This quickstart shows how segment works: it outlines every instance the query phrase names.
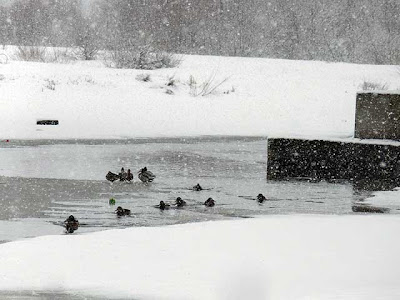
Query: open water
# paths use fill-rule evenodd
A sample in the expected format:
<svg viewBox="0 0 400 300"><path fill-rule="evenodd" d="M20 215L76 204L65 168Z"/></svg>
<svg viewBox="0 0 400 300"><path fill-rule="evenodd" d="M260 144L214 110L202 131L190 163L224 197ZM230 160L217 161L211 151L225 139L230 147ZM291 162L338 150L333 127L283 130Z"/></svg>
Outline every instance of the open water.
<svg viewBox="0 0 400 300"><path fill-rule="evenodd" d="M191 222L253 217L258 215L281 214L351 214L351 204L366 197L370 193L357 190L348 182L311 182L299 180L289 181L266 181L267 151L267 140L262 137L201 137L197 138L140 139L124 140L75 140L55 141L45 140L0 142L0 242L48 234L64 234L63 222L71 213L80 221L81 227L73 234L116 228L123 228L135 226L158 226ZM108 171L116 173L122 168L130 168L135 175L133 183L106 181L105 176ZM172 204L179 195L188 205L181 209L172 208L163 212L154 207L162 200ZM157 176L153 183L147 185L140 182L136 175L137 171L145 166ZM114 212L117 205L131 210L132 215L118 218ZM216 201L216 206L208 209L202 204L210 196ZM255 199L260 192L270 199L261 205ZM193 191L192 187L199 182L205 190L199 192ZM116 206L109 206L109 198L115 198Z"/></svg>

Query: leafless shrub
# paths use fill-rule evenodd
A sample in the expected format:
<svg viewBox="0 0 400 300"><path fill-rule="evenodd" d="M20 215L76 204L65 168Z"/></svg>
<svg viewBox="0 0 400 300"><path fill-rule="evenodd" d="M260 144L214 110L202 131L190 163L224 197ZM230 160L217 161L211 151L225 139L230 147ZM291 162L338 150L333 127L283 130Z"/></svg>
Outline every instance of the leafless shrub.
<svg viewBox="0 0 400 300"><path fill-rule="evenodd" d="M95 43L93 43L89 40L83 40L76 50L75 52L77 56L84 60L95 60L98 53L100 49L98 47Z"/></svg>
<svg viewBox="0 0 400 300"><path fill-rule="evenodd" d="M139 74L136 76L136 80L140 81L147 82L151 81L151 77L150 74L146 73L141 73L143 74Z"/></svg>
<svg viewBox="0 0 400 300"><path fill-rule="evenodd" d="M226 78L222 80L218 81L215 78L216 74L214 72L208 79L204 81L200 84L198 84L195 78L191 75L190 75L188 84L190 89L190 95L195 96L193 97L202 96L206 96L212 94L215 90L229 79L230 78Z"/></svg>
<svg viewBox="0 0 400 300"><path fill-rule="evenodd" d="M71 48L53 48L51 49L46 49L48 50L44 58L46 62L57 63L66 63L77 60L77 57L74 52Z"/></svg>
<svg viewBox="0 0 400 300"><path fill-rule="evenodd" d="M171 75L173 76L169 76L167 79L166 87L167 86L172 87L176 86L176 82L175 75Z"/></svg>
<svg viewBox="0 0 400 300"><path fill-rule="evenodd" d="M188 83L190 91L189 89L190 96L191 95L195 97L199 95L197 91L198 88L196 79L195 79L193 75L190 75Z"/></svg>
<svg viewBox="0 0 400 300"><path fill-rule="evenodd" d="M76 49L76 53L81 59L88 60L94 60L100 50L100 39L99 34L95 27L90 19L85 18L78 21L80 29L77 35L75 43L77 47Z"/></svg>
<svg viewBox="0 0 400 300"><path fill-rule="evenodd" d="M18 60L27 61L45 62L46 60L46 49L45 47L33 46L18 46L15 54Z"/></svg>
<svg viewBox="0 0 400 300"><path fill-rule="evenodd" d="M155 53L156 61L160 62L161 66L161 68L169 68L176 67L180 65L182 61L182 56L180 56L166 52L157 52Z"/></svg>
<svg viewBox="0 0 400 300"><path fill-rule="evenodd" d="M135 69L152 70L156 69L165 68L177 67L181 63L181 59L172 54L167 53L151 49L150 47L129 47L125 48L117 49L111 51L109 57L108 61L106 61L106 65L110 67L128 69Z"/></svg>
<svg viewBox="0 0 400 300"><path fill-rule="evenodd" d="M91 84L95 84L95 82L93 78L89 75L86 75L84 79L85 82Z"/></svg>
<svg viewBox="0 0 400 300"><path fill-rule="evenodd" d="M360 89L364 91L385 90L388 90L389 86L387 83L381 83L368 81L364 80L364 82L360 85Z"/></svg>
<svg viewBox="0 0 400 300"><path fill-rule="evenodd" d="M46 78L44 87L50 90L54 90L53 91L55 90L56 83L55 81L50 79L47 79Z"/></svg>

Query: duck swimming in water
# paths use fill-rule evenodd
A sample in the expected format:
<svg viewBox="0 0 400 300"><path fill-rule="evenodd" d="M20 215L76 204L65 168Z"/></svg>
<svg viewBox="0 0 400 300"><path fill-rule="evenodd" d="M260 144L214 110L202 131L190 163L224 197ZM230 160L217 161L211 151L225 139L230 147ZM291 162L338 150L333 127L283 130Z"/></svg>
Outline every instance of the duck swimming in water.
<svg viewBox="0 0 400 300"><path fill-rule="evenodd" d="M176 201L175 202L176 207L182 207L186 205L186 201L184 201L181 197L177 197Z"/></svg>
<svg viewBox="0 0 400 300"><path fill-rule="evenodd" d="M260 193L259 195L258 193L257 200L259 203L263 203L266 199L267 201L267 199L264 195Z"/></svg>
<svg viewBox="0 0 400 300"><path fill-rule="evenodd" d="M129 181L133 180L133 174L132 174L130 169L129 168L127 172L127 176L126 180Z"/></svg>
<svg viewBox="0 0 400 300"><path fill-rule="evenodd" d="M207 207L211 207L215 206L215 200L211 198L208 198L204 203L205 206Z"/></svg>
<svg viewBox="0 0 400 300"><path fill-rule="evenodd" d="M66 229L67 233L72 233L76 230L78 229L79 225L79 221L72 215L71 215L64 221L64 225Z"/></svg>
<svg viewBox="0 0 400 300"><path fill-rule="evenodd" d="M200 186L199 182L197 185L193 186L193 190L196 191L200 191L204 189Z"/></svg>
<svg viewBox="0 0 400 300"><path fill-rule="evenodd" d="M162 210L169 209L170 207L170 205L165 203L164 201L160 201L160 204L156 206L158 208Z"/></svg>
<svg viewBox="0 0 400 300"><path fill-rule="evenodd" d="M141 181L145 183L150 182L152 182L156 176L151 172L147 170L147 167L145 167L141 169L140 170L138 173L138 177Z"/></svg>
<svg viewBox="0 0 400 300"><path fill-rule="evenodd" d="M126 216L131 214L131 211L129 209L125 209L120 206L118 206L116 210L115 209L115 214L116 212L117 216Z"/></svg>

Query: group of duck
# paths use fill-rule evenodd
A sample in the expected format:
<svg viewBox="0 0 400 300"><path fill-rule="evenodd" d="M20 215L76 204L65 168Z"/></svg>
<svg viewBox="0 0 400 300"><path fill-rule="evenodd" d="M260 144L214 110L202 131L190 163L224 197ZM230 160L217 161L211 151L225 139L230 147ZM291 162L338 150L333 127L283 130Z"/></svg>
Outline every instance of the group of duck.
<svg viewBox="0 0 400 300"><path fill-rule="evenodd" d="M120 172L117 174L110 171L106 174L106 179L111 182L117 181L116 180L129 182L133 180L133 174L132 174L130 169L129 168L126 172L123 167L122 167ZM138 176L139 180L145 183L152 182L155 178L156 177L152 172L147 169L147 167L144 167L138 171Z"/></svg>
<svg viewBox="0 0 400 300"><path fill-rule="evenodd" d="M159 201L161 202L153 207L158 208L161 210L166 210L173 206L176 208L181 208L187 205L186 201L181 198L182 197L177 197L173 205L167 203L163 201ZM118 217L119 216L127 216L131 214L131 212L129 209L125 209L120 206L119 205L115 211ZM204 206L208 207L212 207L215 206L215 200L210 197L204 202ZM195 191L200 191L204 189L198 184L193 187L194 192ZM111 206L112 205L115 205L115 199L111 198L109 202Z"/></svg>
<svg viewBox="0 0 400 300"><path fill-rule="evenodd" d="M121 181L125 181L129 182L133 180L133 175L129 168L126 173L123 167L120 172L116 174L110 171L107 173L106 178L109 181L113 182L117 180ZM64 221L64 225L67 233L72 233L79 228L79 222L72 214ZM145 167L139 170L138 175L139 180L144 183L148 183L153 181L156 176ZM123 208L119 205L115 211L115 212L118 217L125 216L129 216L132 212L128 209ZM181 208L186 205L186 201L181 198L182 197L177 197L174 204L175 208ZM162 201L160 201L159 205L154 206L162 210L170 209L171 205ZM215 200L210 197L204 202L204 206L209 207L215 207ZM262 203L268 199L262 194L258 194L257 199L258 203ZM202 191L203 189L198 182L192 189L195 191ZM110 205L115 205L115 200L116 199L112 198L108 201Z"/></svg>

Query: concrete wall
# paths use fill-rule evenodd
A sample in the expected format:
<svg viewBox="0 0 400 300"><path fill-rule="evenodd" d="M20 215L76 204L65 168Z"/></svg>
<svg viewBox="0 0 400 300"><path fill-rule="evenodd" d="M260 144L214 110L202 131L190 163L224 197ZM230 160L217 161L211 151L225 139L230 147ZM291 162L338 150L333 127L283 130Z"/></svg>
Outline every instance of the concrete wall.
<svg viewBox="0 0 400 300"><path fill-rule="evenodd" d="M276 139L268 139L268 154L267 179L306 178L315 179L317 180L324 179L328 180L333 179L338 179L378 181L393 183L395 185L400 184L400 146L388 144L372 144L316 140L274 138Z"/></svg>
<svg viewBox="0 0 400 300"><path fill-rule="evenodd" d="M357 94L356 103L355 126L355 137L363 139L383 139L400 140L400 93L370 92L366 93L361 93Z"/></svg>

